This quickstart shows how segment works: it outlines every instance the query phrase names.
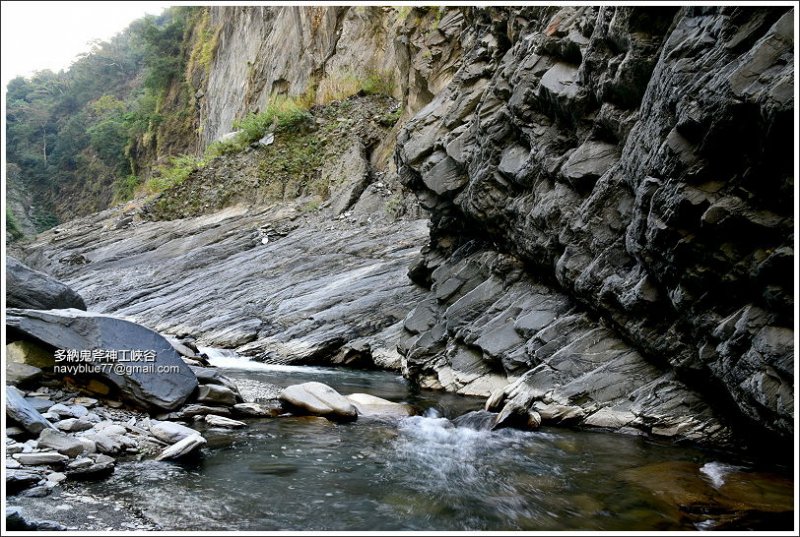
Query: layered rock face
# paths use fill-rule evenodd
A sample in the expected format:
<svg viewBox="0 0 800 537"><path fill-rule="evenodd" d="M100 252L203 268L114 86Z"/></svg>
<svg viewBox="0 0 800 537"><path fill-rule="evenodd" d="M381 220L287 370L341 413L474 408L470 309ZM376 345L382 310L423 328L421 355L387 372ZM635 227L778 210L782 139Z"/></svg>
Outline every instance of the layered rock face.
<svg viewBox="0 0 800 537"><path fill-rule="evenodd" d="M207 145L232 129L233 121L249 113L263 110L271 98L282 95L301 95L327 81L334 86L351 80L377 76L391 85L393 94L409 112L415 112L425 105L450 82L461 58L462 37L468 39L463 16L459 10L445 8L435 13L416 12L403 17L396 8L354 7L236 7L216 6L211 8L211 24L218 33L218 45L208 73L207 83L199 98L203 145Z"/></svg>
<svg viewBox="0 0 800 537"><path fill-rule="evenodd" d="M714 413L732 416L734 425L749 425L785 438L793 429L792 146L793 90L793 12L784 8L612 8L571 7L470 11L468 23L479 33L451 84L405 126L398 139L397 164L402 179L432 213L431 241L410 275L432 291L406 320L402 349L409 374L433 385L493 396L490 404L539 408L545 421L604 422L653 430L709 431ZM663 423L664 407L690 418L681 424ZM646 401L659 401L660 409L651 412Z"/></svg>

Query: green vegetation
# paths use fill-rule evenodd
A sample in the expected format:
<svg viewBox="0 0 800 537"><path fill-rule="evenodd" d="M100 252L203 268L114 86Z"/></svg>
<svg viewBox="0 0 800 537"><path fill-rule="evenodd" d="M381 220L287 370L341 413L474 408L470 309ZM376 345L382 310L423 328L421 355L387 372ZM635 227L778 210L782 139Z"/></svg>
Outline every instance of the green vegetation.
<svg viewBox="0 0 800 537"><path fill-rule="evenodd" d="M319 105L325 105L335 101L340 101L357 94L369 95L382 95L391 96L396 88L391 71L370 71L365 75L361 75L352 71L342 71L329 74L319 84L316 91L315 102Z"/></svg>
<svg viewBox="0 0 800 537"><path fill-rule="evenodd" d="M40 213L36 225L45 226L57 224L56 214L65 217L100 209L113 200L118 201L133 195L137 167L158 155L159 130L170 128L182 132L186 130L186 118L174 109L187 106L186 91L174 92L175 83L184 80L186 41L196 17L204 12L202 8L174 7L157 17L149 16L138 20L109 41L95 43L91 51L75 61L67 72L41 71L29 78L16 77L7 85L7 162L19 166L22 186L29 191ZM200 46L199 60L204 62L215 48L213 35ZM63 199L71 199L71 205L63 204Z"/></svg>
<svg viewBox="0 0 800 537"><path fill-rule="evenodd" d="M15 216L14 215L9 207L7 205L6 210L6 231L10 234L12 239L15 240L21 239L24 235L21 230Z"/></svg>
<svg viewBox="0 0 800 537"><path fill-rule="evenodd" d="M181 156L170 157L168 164L159 166L154 176L146 181L144 185L144 192L148 194L153 194L162 192L167 189L183 183L189 177L192 172L206 165L204 161L188 155L179 155Z"/></svg>

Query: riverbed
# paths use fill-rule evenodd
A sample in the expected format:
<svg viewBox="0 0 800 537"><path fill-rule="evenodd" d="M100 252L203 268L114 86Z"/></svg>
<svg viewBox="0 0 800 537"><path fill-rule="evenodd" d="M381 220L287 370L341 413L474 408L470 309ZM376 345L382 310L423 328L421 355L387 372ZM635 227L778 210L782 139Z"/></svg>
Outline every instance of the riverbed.
<svg viewBox="0 0 800 537"><path fill-rule="evenodd" d="M483 430L480 419L451 421L484 405L482 399L416 389L396 373L315 367L266 365L218 355L213 363L237 384L246 400L259 400L269 383L284 386L313 380L323 382L344 394L362 392L413 405L421 414L404 418L361 418L348 424L312 417L287 417L247 420L249 427L237 431L200 429L209 442L202 457L190 462L129 461L119 463L112 477L98 482L68 484L52 497L13 501L40 519L56 519L73 529L242 530L675 530L753 528L787 529L791 527L792 484L786 467L767 467L739 457L627 435L547 427L535 431Z"/></svg>

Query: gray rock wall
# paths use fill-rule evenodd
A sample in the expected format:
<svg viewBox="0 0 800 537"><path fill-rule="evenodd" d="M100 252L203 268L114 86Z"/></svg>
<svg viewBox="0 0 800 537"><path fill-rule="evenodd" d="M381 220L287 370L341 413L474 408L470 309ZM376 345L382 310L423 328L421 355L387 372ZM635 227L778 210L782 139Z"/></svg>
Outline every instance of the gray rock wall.
<svg viewBox="0 0 800 537"><path fill-rule="evenodd" d="M207 87L199 100L203 145L208 145L232 129L233 121L252 112L263 111L272 96L279 95L299 96L325 79L362 78L378 75L391 81L395 98L403 102L408 111L415 112L428 103L450 80L455 72L460 54L464 18L457 9L444 10L440 13L417 9L404 16L395 8L363 7L243 7L215 6L211 9L211 25L220 30L218 44L209 72Z"/></svg>
<svg viewBox="0 0 800 537"><path fill-rule="evenodd" d="M487 371L511 379L547 364L590 328L574 328L569 316L590 313L600 318L589 324L612 332L625 350L639 354L664 373L670 373L736 422L787 437L793 429L793 219L792 215L793 13L787 8L615 8L567 7L471 11L468 22L478 33L452 83L408 123L400 134L396 159L401 177L432 213L433 226L425 257L411 272L417 281L433 284L431 299L421 304L409 320L428 312L430 326L407 327L406 367L422 376L433 371L442 385L460 372ZM525 284L547 288L531 296L505 275L486 277L488 262L499 251L522 263ZM451 256L468 241L482 256L481 268L463 273ZM548 390L562 390L576 375L550 377L550 387L528 395L526 404L558 402ZM572 341L550 344L526 324L530 317ZM473 287L472 318L460 314L458 285ZM585 394L574 394L567 402L586 410ZM573 354L578 362L592 346ZM469 385L467 375L455 388ZM490 304L497 316L486 317Z"/></svg>

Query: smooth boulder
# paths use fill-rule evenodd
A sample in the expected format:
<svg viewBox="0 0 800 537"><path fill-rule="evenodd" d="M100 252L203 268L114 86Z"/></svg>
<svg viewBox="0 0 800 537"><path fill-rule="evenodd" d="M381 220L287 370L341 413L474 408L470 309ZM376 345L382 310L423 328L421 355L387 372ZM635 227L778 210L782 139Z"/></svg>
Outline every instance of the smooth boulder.
<svg viewBox="0 0 800 537"><path fill-rule="evenodd" d="M190 454L208 442L200 434L196 434L187 437L180 441L165 449L154 459L158 461L165 460L171 460L180 458Z"/></svg>
<svg viewBox="0 0 800 537"><path fill-rule="evenodd" d="M380 416L395 416L397 417L410 416L414 414L413 409L408 405L394 402L368 394L362 393L347 395L346 399L350 401L356 409L359 415Z"/></svg>
<svg viewBox="0 0 800 537"><path fill-rule="evenodd" d="M80 295L65 284L46 274L29 268L14 257L6 256L6 296L8 308L24 308L41 310L74 308L86 311L86 304Z"/></svg>
<svg viewBox="0 0 800 537"><path fill-rule="evenodd" d="M329 386L318 382L309 382L301 384L293 385L286 388L281 392L279 399L291 406L309 414L339 419L356 419L358 413L356 407L346 398Z"/></svg>
<svg viewBox="0 0 800 537"><path fill-rule="evenodd" d="M154 361L118 362L114 365L131 366L120 372L113 367L98 368L98 373L115 385L124 398L145 408L176 409L190 397L198 385L197 378L166 339L156 332L138 324L118 318L73 309L44 311L9 309L7 313L6 324L9 329L36 339L60 349L120 351L151 351L155 352ZM157 370L168 366L169 372Z"/></svg>

